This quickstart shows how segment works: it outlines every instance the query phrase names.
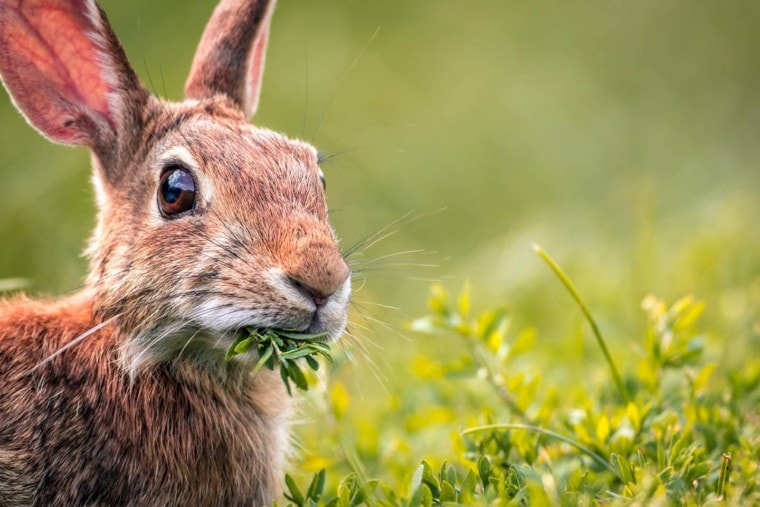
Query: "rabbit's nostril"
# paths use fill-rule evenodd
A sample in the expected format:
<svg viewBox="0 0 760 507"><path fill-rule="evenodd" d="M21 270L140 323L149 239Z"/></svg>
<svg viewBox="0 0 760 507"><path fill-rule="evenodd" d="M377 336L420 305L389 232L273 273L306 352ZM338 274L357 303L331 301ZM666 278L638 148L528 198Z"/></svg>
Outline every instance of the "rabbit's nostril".
<svg viewBox="0 0 760 507"><path fill-rule="evenodd" d="M334 291L328 294L316 288L310 286L295 277L290 276L289 279L292 285L298 289L298 290L312 299L317 307L323 306Z"/></svg>

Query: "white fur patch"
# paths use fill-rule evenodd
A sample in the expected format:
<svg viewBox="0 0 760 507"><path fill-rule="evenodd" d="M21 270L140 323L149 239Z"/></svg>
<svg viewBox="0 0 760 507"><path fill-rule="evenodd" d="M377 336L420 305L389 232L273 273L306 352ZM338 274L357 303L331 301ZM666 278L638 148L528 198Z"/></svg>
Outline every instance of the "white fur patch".
<svg viewBox="0 0 760 507"><path fill-rule="evenodd" d="M291 283L285 271L281 268L270 268L262 275L267 284L272 288L284 299L296 309L308 311L313 311L315 308L313 301L306 296Z"/></svg>
<svg viewBox="0 0 760 507"><path fill-rule="evenodd" d="M163 164L167 164L176 161L178 161L193 171L199 171L200 166L190 152L185 146L179 145L166 149L160 157Z"/></svg>
<svg viewBox="0 0 760 507"><path fill-rule="evenodd" d="M223 332L247 326L264 327L274 327L277 323L275 320L268 316L252 310L231 308L224 306L228 301L218 296L205 300L192 311L188 317L191 321L196 323L207 329L219 332Z"/></svg>

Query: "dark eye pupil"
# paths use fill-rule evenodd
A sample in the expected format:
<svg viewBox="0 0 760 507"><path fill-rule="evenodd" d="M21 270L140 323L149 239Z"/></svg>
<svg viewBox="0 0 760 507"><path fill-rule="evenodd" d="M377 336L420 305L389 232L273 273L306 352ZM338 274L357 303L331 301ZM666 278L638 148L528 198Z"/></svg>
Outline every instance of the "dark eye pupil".
<svg viewBox="0 0 760 507"><path fill-rule="evenodd" d="M159 204L162 211L165 215L172 215L184 212L193 209L195 205L195 184L190 172L183 168L174 167L170 167L165 169L161 177L159 192Z"/></svg>

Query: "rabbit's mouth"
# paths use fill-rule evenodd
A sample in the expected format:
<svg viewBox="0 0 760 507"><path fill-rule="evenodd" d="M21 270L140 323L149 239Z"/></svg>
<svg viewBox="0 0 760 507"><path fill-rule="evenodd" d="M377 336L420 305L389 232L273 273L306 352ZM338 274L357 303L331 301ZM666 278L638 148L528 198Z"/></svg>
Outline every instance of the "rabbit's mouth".
<svg viewBox="0 0 760 507"><path fill-rule="evenodd" d="M236 336L241 330L254 329L263 331L297 333L320 336L320 341L329 342L337 340L345 328L351 291L350 278L346 280L332 295L317 300L289 280L281 270L272 270L264 275L272 290L266 300L256 301L246 304L223 298L210 298L202 302L190 316L199 326L226 336Z"/></svg>
<svg viewBox="0 0 760 507"><path fill-rule="evenodd" d="M347 317L347 302L335 301L335 302L316 309L302 308L291 308L287 311L283 309L270 314L257 309L242 310L240 309L210 313L204 308L200 308L198 313L204 317L200 319L193 319L198 327L209 333L220 337L222 346L240 333L256 331L263 333L279 333L313 335L315 339L326 343L337 341L345 328Z"/></svg>
<svg viewBox="0 0 760 507"><path fill-rule="evenodd" d="M313 335L312 341L328 344L337 341L345 329L351 290L349 279L341 288L322 304L316 305L294 290L285 293L286 297L247 301L226 294L222 294L195 302L176 319L146 330L129 339L124 350L124 358L130 370L134 371L143 364L170 360L195 358L219 368L240 334L253 330L265 334L297 333L303 335ZM250 350L251 354L241 354L240 360L257 360L256 350Z"/></svg>

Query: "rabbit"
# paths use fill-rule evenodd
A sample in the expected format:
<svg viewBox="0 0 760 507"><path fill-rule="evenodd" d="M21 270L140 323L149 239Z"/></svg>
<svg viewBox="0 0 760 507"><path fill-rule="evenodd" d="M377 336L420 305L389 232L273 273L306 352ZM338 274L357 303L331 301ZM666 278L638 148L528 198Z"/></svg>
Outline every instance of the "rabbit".
<svg viewBox="0 0 760 507"><path fill-rule="evenodd" d="M0 0L0 76L14 104L33 127L54 142L90 148L98 219L88 247L89 273L82 289L59 299L34 300L20 294L0 302L0 505L259 505L271 503L280 491L281 470L287 455L292 403L279 376L266 369L250 375L257 355L250 353L224 360L238 330L247 327L284 329L326 334L325 341L337 340L346 324L351 275L328 219L323 178L314 146L250 124L258 102L274 0L220 0L205 28L186 83L183 102L173 104L151 95L139 81L101 8L92 0Z"/></svg>

